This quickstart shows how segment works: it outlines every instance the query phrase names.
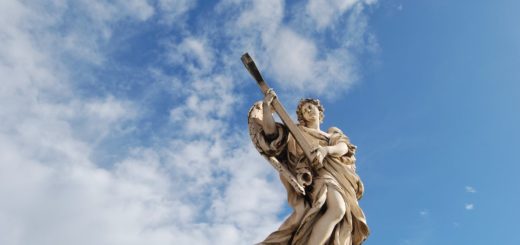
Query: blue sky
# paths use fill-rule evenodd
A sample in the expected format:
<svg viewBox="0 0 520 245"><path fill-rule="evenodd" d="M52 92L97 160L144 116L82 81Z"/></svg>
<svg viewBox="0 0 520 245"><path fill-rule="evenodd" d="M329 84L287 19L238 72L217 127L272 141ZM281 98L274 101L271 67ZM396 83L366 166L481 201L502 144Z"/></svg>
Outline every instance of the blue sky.
<svg viewBox="0 0 520 245"><path fill-rule="evenodd" d="M373 232L365 244L421 245L426 244L520 244L516 234L520 196L517 155L520 135L520 32L518 28L520 3L516 1L401 1L397 0L259 1L231 0L211 1L163 0L19 1L0 1L0 106L0 244L250 244L260 241L278 226L290 211L285 201L285 192L275 172L253 148L248 138L246 116L250 105L262 98L259 90L240 62L240 54L249 52L288 110L292 113L300 97L319 97L326 108L323 128L340 127L358 147L358 171L367 189L361 203Z"/></svg>

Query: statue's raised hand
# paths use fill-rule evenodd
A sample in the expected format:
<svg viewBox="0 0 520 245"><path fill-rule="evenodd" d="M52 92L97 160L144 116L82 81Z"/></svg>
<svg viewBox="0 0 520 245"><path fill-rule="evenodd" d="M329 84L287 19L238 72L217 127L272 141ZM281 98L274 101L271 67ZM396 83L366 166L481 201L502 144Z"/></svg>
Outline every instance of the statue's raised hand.
<svg viewBox="0 0 520 245"><path fill-rule="evenodd" d="M268 89L265 95L264 99L264 103L268 105L269 106L270 106L272 102L277 96L273 89L271 88L269 89Z"/></svg>
<svg viewBox="0 0 520 245"><path fill-rule="evenodd" d="M273 138L277 137L277 133L276 126L272 113L273 113L273 109L271 106L272 101L276 98L276 94L272 89L268 89L265 95L263 103L263 117L262 128L263 128L266 135L269 135L273 137Z"/></svg>

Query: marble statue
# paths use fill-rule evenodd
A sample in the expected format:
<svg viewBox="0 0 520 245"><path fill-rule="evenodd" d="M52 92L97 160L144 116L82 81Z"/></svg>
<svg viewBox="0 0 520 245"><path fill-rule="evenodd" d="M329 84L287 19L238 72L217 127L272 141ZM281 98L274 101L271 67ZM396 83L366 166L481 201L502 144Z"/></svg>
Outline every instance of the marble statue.
<svg viewBox="0 0 520 245"><path fill-rule="evenodd" d="M363 194L363 185L356 171L356 161L355 154L356 148L342 131L335 127L329 128L326 132L321 130L320 126L324 118L324 109L319 100L315 99L303 99L299 102L296 112L298 120L298 124L293 123L278 100L276 93L265 84L251 58L246 53L242 60L250 72L259 84L264 94L264 99L254 104L249 111L248 119L250 136L256 148L280 174L280 178L287 191L288 202L293 210L292 214L282 223L280 227L259 244L316 245L324 244L337 245L357 245L362 244L369 234L365 216L358 203ZM274 112L278 113L283 123L275 122L273 116Z"/></svg>

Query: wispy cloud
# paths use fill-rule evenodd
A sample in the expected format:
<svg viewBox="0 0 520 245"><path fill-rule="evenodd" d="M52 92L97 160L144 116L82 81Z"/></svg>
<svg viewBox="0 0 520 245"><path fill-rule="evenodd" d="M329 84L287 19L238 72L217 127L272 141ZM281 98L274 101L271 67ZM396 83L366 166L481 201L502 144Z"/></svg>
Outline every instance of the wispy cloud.
<svg viewBox="0 0 520 245"><path fill-rule="evenodd" d="M353 7L358 1L354 0L343 1L329 0L325 1L311 0L307 2L306 8L307 14L314 20L316 25L318 29L326 28L335 22L334 20Z"/></svg>
<svg viewBox="0 0 520 245"><path fill-rule="evenodd" d="M183 20L186 16L189 10L193 9L196 5L198 1L182 0L158 0L158 8L161 12L160 16L161 22L171 25L177 24L178 25L185 25Z"/></svg>
<svg viewBox="0 0 520 245"><path fill-rule="evenodd" d="M227 30L222 39L230 39L236 53L231 53L235 57L245 50L250 51L262 66L266 74L283 89L303 93L311 93L315 95L333 97L349 90L359 79L360 75L357 65L357 54L361 52L371 52L377 50L377 42L368 30L365 9L375 1L349 1L345 4L335 1L330 1L330 7L326 4L319 4L315 1L310 1L304 5L298 4L289 4L279 0L271 0L262 2L248 1L224 1L219 7L223 9L240 9L236 14L226 15L230 20L223 23ZM333 14L330 19L322 20L322 13L331 10ZM309 13L317 13L312 15L317 17L317 26L310 23ZM321 29L329 26L334 28L321 32ZM334 87L341 88L334 92L327 88ZM301 8L307 9L302 13Z"/></svg>
<svg viewBox="0 0 520 245"><path fill-rule="evenodd" d="M465 204L464 208L467 210L473 210L475 206L474 205L473 203L469 203Z"/></svg>
<svg viewBox="0 0 520 245"><path fill-rule="evenodd" d="M470 186L465 186L465 189L467 193L476 193L477 191L474 187Z"/></svg>

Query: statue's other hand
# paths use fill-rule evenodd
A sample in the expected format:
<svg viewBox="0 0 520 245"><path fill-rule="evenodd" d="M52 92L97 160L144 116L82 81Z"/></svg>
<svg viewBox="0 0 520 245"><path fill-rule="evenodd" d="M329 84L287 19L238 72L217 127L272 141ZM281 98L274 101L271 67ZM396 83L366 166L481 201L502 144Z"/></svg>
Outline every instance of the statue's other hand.
<svg viewBox="0 0 520 245"><path fill-rule="evenodd" d="M322 167L324 158L328 155L328 148L326 147L319 146L312 151L313 157L313 163L317 164L320 167Z"/></svg>

